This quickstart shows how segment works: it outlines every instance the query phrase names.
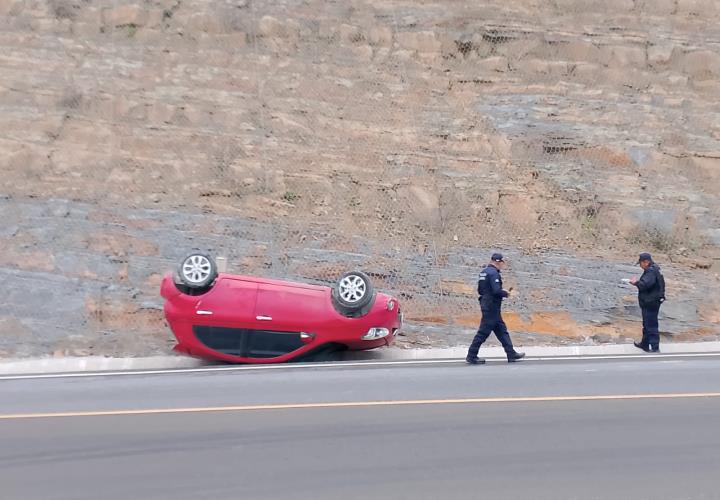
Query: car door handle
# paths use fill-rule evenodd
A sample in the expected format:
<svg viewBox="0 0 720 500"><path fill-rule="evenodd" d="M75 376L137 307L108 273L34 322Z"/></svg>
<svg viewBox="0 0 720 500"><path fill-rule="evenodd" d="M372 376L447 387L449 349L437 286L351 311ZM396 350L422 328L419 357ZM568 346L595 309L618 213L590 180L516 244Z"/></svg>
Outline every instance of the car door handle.
<svg viewBox="0 0 720 500"><path fill-rule="evenodd" d="M259 321L271 321L272 319L272 317L260 315L255 318Z"/></svg>

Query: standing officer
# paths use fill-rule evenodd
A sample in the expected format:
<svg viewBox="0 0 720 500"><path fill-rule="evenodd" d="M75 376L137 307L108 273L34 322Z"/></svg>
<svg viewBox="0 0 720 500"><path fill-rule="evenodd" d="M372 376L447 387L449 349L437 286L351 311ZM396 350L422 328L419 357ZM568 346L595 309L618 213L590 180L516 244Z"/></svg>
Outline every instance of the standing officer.
<svg viewBox="0 0 720 500"><path fill-rule="evenodd" d="M481 323L467 353L466 362L470 364L484 364L486 360L476 357L480 347L493 331L506 352L508 362L514 362L523 358L526 354L515 351L506 326L501 315L502 299L509 297L509 292L503 289L502 284L501 271L506 267L502 254L494 253L491 258L491 262L483 269L479 276L478 285L479 300L482 313Z"/></svg>
<svg viewBox="0 0 720 500"><path fill-rule="evenodd" d="M658 318L660 306L665 300L665 283L664 278L658 265L654 263L649 253L640 253L638 263L644 271L639 279L631 279L630 283L638 288L638 298L642 313L643 328L641 342L634 342L635 346L647 352L659 352L659 325Z"/></svg>

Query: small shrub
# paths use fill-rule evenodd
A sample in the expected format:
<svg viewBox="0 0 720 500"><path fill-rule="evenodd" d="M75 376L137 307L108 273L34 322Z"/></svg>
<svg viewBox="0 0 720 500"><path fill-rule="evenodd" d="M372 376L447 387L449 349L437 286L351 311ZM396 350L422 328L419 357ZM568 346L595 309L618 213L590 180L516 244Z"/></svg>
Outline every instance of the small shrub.
<svg viewBox="0 0 720 500"><path fill-rule="evenodd" d="M128 24L119 25L118 28L125 29L127 34L128 38L130 38L134 37L137 32L138 28L138 24L130 23Z"/></svg>
<svg viewBox="0 0 720 500"><path fill-rule="evenodd" d="M67 0L51 0L47 3L56 19L66 19L72 21L76 20L77 12L80 7L75 2Z"/></svg>
<svg viewBox="0 0 720 500"><path fill-rule="evenodd" d="M650 248L665 253L671 252L680 246L681 243L672 230L665 229L651 224L646 226L638 226L628 237L629 243L640 246L644 248Z"/></svg>
<svg viewBox="0 0 720 500"><path fill-rule="evenodd" d="M593 237L597 237L599 230L599 217L600 207L597 205L590 205L585 207L581 212L580 221L581 228L583 232Z"/></svg>
<svg viewBox="0 0 720 500"><path fill-rule="evenodd" d="M281 196L282 200L287 202L289 203L293 203L300 199L301 197L299 194L291 191L287 191Z"/></svg>
<svg viewBox="0 0 720 500"><path fill-rule="evenodd" d="M584 232L594 236L597 232L597 218L585 215L581 219L581 227Z"/></svg>

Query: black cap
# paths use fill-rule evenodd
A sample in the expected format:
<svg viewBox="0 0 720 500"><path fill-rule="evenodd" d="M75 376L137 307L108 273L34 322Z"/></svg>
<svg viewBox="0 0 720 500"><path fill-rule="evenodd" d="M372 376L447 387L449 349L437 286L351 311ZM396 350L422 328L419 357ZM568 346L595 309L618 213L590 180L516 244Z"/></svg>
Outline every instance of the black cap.
<svg viewBox="0 0 720 500"><path fill-rule="evenodd" d="M652 261L652 257L650 253L644 252L639 254L638 264L643 261Z"/></svg>
<svg viewBox="0 0 720 500"><path fill-rule="evenodd" d="M499 253L495 253L491 256L491 260L497 262L504 262L503 255Z"/></svg>

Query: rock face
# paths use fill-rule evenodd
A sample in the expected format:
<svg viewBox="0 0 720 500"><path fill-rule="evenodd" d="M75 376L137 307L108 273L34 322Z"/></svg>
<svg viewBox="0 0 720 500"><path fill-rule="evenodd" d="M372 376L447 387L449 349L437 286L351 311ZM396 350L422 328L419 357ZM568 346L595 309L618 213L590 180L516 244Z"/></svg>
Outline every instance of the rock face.
<svg viewBox="0 0 720 500"><path fill-rule="evenodd" d="M637 271L628 265L642 249L655 252L666 273L671 299L664 308L663 328L680 339L720 336L715 310L720 302L720 37L716 1L585 1L396 2L186 1L0 0L0 273L9 292L0 305L0 355L78 352L135 354L166 350L170 342L157 292L160 276L190 247L228 255L233 271L327 282L349 266L369 269L380 287L401 294L414 333L439 323L444 332L474 325L478 318L473 290L475 275L491 250L501 249L513 259L508 276L520 294L508 304L508 321L513 329L566 341L622 339L639 331L633 292L618 282Z"/></svg>

